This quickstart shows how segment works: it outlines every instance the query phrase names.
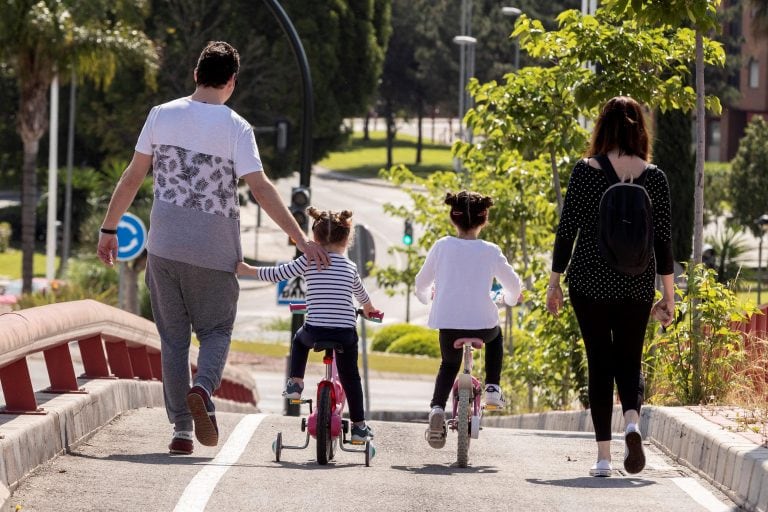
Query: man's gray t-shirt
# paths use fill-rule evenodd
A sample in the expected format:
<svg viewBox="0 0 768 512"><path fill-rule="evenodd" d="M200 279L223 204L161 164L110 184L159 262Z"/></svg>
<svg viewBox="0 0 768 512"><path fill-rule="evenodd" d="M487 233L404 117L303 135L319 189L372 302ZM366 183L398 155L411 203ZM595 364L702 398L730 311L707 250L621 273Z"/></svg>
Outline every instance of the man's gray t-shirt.
<svg viewBox="0 0 768 512"><path fill-rule="evenodd" d="M227 106L202 103L184 97L152 108L137 142L136 151L153 157L154 194L147 245L148 252L161 257L210 269L234 272L238 261L242 260L237 185L239 178L248 173L263 171L252 128L249 123Z"/></svg>

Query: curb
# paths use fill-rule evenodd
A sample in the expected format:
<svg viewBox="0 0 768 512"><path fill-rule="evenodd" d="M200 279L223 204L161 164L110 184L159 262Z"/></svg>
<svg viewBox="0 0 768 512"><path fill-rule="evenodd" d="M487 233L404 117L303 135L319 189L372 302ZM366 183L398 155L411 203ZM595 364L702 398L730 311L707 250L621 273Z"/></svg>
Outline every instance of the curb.
<svg viewBox="0 0 768 512"><path fill-rule="evenodd" d="M68 451L87 439L126 411L143 407L164 407L162 383L158 381L146 381L123 379L94 379L86 382L83 387L88 393L55 394L36 392L36 399L47 414L37 415L0 415L0 424L0 511L8 510L10 495L23 478L40 465ZM255 412L255 407L213 397L218 410L224 412Z"/></svg>

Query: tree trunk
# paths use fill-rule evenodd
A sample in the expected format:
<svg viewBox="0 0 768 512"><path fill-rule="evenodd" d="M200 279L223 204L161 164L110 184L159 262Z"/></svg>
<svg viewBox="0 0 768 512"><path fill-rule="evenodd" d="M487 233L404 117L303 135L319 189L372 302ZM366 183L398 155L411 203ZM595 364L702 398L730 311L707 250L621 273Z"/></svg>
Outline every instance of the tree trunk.
<svg viewBox="0 0 768 512"><path fill-rule="evenodd" d="M696 79L696 153L694 203L694 224L693 263L688 270L693 275L695 265L702 263L703 241L703 214L704 184L703 176L704 170L706 125L704 99L705 92L704 75L703 37L701 30L696 31L696 62L695 67ZM692 368L692 396L697 404L702 398L702 355L701 351L702 339L702 329L700 317L698 311L698 300L695 296L692 301L692 334L693 342L691 346Z"/></svg>
<svg viewBox="0 0 768 512"><path fill-rule="evenodd" d="M18 131L23 143L23 156L21 206L22 250L22 292L29 293L32 289L33 265L36 237L37 215L36 211L38 195L36 170L39 147L39 141L47 128L47 94L51 79L44 76L38 76L28 71L24 74L20 71L19 75L25 75L19 80L20 98L18 123Z"/></svg>
<svg viewBox="0 0 768 512"><path fill-rule="evenodd" d="M419 102L417 110L418 122L418 132L415 165L421 164L422 160L422 156L423 136L422 132L423 118L423 106L421 102Z"/></svg>
<svg viewBox="0 0 768 512"><path fill-rule="evenodd" d="M557 210L558 216L561 212L563 207L563 201L561 187L557 165L556 155L554 150L550 150L550 161L552 170L553 180L553 186L555 193L557 206Z"/></svg>
<svg viewBox="0 0 768 512"><path fill-rule="evenodd" d="M394 122L392 108L391 103L387 100L386 107L386 117L385 121L386 127L386 135L387 157L387 168L391 168L393 164L393 154L394 132Z"/></svg>
<svg viewBox="0 0 768 512"><path fill-rule="evenodd" d="M370 141L369 128L370 114L370 110L367 110L366 113L364 120L363 129L363 140L365 141Z"/></svg>
<svg viewBox="0 0 768 512"><path fill-rule="evenodd" d="M694 203L694 233L693 256L694 264L702 263L703 233L704 171L706 127L704 97L705 93L703 43L703 34L697 30L696 35L696 62L695 66L696 80L696 151L695 174Z"/></svg>
<svg viewBox="0 0 768 512"><path fill-rule="evenodd" d="M36 163L39 145L39 140L23 141L23 160L21 206L21 238L22 260L22 293L30 293L32 289L33 265L33 259L35 247L37 216L36 208L37 202L37 184Z"/></svg>

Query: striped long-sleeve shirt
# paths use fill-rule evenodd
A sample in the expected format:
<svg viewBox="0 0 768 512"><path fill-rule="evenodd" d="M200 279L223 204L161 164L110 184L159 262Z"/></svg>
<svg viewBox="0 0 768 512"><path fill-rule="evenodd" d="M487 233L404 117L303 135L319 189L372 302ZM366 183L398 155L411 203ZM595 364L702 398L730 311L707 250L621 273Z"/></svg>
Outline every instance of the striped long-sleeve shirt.
<svg viewBox="0 0 768 512"><path fill-rule="evenodd" d="M329 253L330 267L318 272L314 263L309 264L304 255L286 264L270 267L257 267L258 279L266 281L277 282L303 275L306 283L307 323L314 326L333 327L356 327L356 308L353 302L353 295L361 305L367 303L370 299L357 271L356 265L343 255L336 253Z"/></svg>

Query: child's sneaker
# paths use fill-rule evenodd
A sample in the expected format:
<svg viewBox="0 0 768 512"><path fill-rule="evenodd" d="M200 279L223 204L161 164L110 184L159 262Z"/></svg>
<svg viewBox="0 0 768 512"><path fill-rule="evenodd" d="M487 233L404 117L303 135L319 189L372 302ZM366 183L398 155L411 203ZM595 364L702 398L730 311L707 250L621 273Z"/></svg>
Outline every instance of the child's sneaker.
<svg viewBox="0 0 768 512"><path fill-rule="evenodd" d="M303 385L296 382L293 378L289 378L287 382L286 387L282 394L285 398L292 399L300 399L303 391Z"/></svg>
<svg viewBox="0 0 768 512"><path fill-rule="evenodd" d="M590 476L597 477L611 477L613 469L609 460L603 459L597 461L597 463L592 466L589 471Z"/></svg>
<svg viewBox="0 0 768 512"><path fill-rule="evenodd" d="M495 408L503 408L506 406L506 402L502 394L501 389L498 385L494 384L487 384L485 390L485 401L486 405Z"/></svg>
<svg viewBox="0 0 768 512"><path fill-rule="evenodd" d="M646 462L642 444L642 437L636 423L628 424L625 434L625 448L624 467L628 474L636 474L641 472L644 468Z"/></svg>
<svg viewBox="0 0 768 512"><path fill-rule="evenodd" d="M446 442L447 432L445 422L445 413L443 408L436 406L431 409L429 416L429 428L426 430L425 435L426 439L431 447L437 449L443 448Z"/></svg>
<svg viewBox="0 0 768 512"><path fill-rule="evenodd" d="M193 432L189 431L175 431L173 435L172 440L168 447L170 454L189 455L193 453Z"/></svg>
<svg viewBox="0 0 768 512"><path fill-rule="evenodd" d="M352 425L351 432L351 442L354 444L360 444L364 443L373 439L374 434L371 428L367 424L361 425L363 426Z"/></svg>

